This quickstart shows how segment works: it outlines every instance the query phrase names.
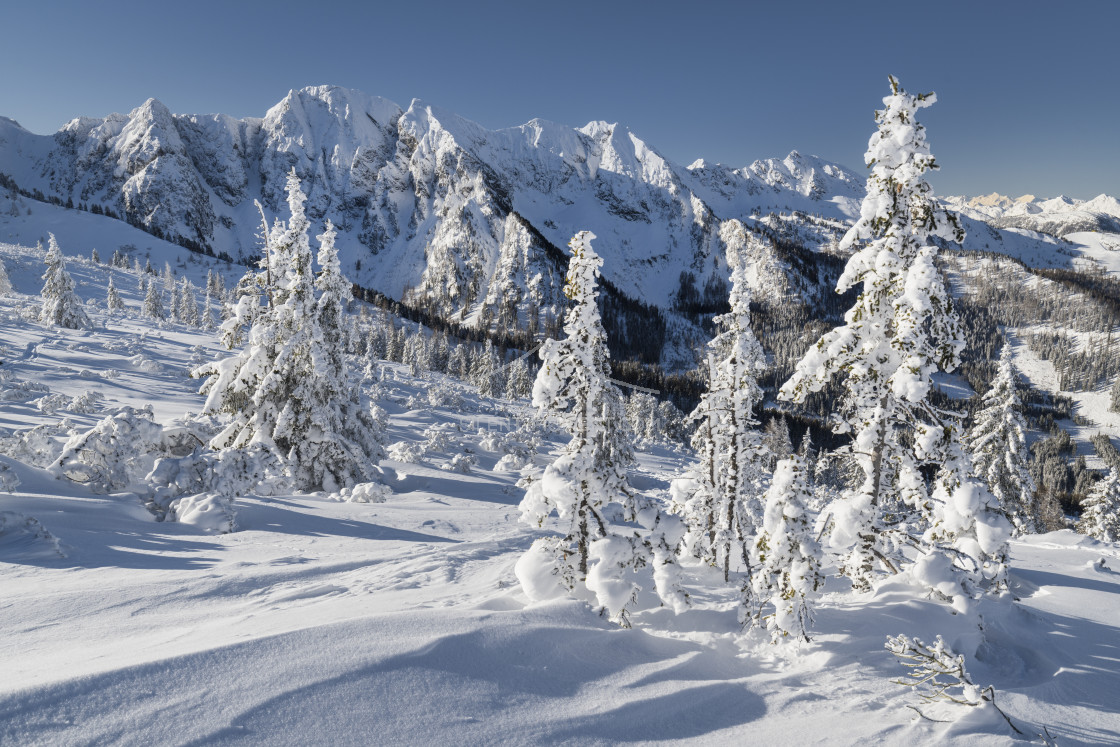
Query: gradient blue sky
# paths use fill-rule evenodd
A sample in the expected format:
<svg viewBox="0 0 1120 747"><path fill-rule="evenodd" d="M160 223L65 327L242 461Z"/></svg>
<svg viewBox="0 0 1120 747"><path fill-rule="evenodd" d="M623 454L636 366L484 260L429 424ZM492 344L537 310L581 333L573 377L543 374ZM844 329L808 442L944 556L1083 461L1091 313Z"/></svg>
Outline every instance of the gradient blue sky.
<svg viewBox="0 0 1120 747"><path fill-rule="evenodd" d="M407 105L414 96L445 107L491 128L518 125L536 116L576 126L593 119L621 122L668 157L685 165L698 157L737 166L797 149L858 169L891 72L911 91L937 91L940 102L923 113L930 141L943 170L930 180L938 194L1025 193L1089 198L1103 192L1120 196L1120 1L1072 2L903 2L702 2L446 2L440 1L352 2L52 2L5 2L0 39L6 66L0 77L0 111L36 133L52 132L72 117L130 110L153 95L175 112L261 116L290 89L325 82L355 88Z"/></svg>

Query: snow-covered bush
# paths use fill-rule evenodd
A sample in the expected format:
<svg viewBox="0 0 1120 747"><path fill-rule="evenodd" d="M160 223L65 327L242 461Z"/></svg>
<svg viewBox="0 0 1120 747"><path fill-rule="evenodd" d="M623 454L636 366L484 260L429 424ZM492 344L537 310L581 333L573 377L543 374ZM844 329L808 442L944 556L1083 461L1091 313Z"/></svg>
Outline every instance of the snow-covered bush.
<svg viewBox="0 0 1120 747"><path fill-rule="evenodd" d="M197 527L205 531L215 533L228 533L236 530L235 514L231 498L218 493L195 494L176 499L169 504L168 519Z"/></svg>
<svg viewBox="0 0 1120 747"><path fill-rule="evenodd" d="M444 465L442 469L461 474L469 474L477 463L475 455L462 453L454 455L450 462Z"/></svg>
<svg viewBox="0 0 1120 747"><path fill-rule="evenodd" d="M441 382L428 387L426 395L428 406L444 408L451 410L458 411L462 409L464 402L462 395L457 388L447 383Z"/></svg>
<svg viewBox="0 0 1120 747"><path fill-rule="evenodd" d="M446 452L454 448L460 436L459 429L451 423L439 423L427 427L423 432L425 452Z"/></svg>
<svg viewBox="0 0 1120 747"><path fill-rule="evenodd" d="M392 494L392 490L387 486L381 483L369 482L357 484L351 488L343 488L339 495L343 500L354 503L381 503L387 501Z"/></svg>
<svg viewBox="0 0 1120 747"><path fill-rule="evenodd" d="M22 482L10 465L0 461L0 490L7 492L13 492Z"/></svg>
<svg viewBox="0 0 1120 747"><path fill-rule="evenodd" d="M199 442L188 428L169 428L164 432L164 452L180 454L158 458L143 483L150 492L145 504L160 520L177 521L195 524L210 531L229 532L235 529L234 499L251 492L266 494L274 491L264 485L265 481L275 480L284 467L269 450L257 445L245 448L215 451L198 448ZM192 441L195 447L185 454L181 454Z"/></svg>
<svg viewBox="0 0 1120 747"><path fill-rule="evenodd" d="M48 468L53 474L85 485L94 493L106 493L124 490L149 471L154 460L154 456L161 448L162 429L153 419L151 406L141 409L124 407L102 420L89 430L71 437L64 446L61 454Z"/></svg>
<svg viewBox="0 0 1120 747"><path fill-rule="evenodd" d="M3 262L0 260L0 295L8 294L12 292L13 289L8 275Z"/></svg>
<svg viewBox="0 0 1120 747"><path fill-rule="evenodd" d="M421 463L426 451L424 443L408 441L399 441L392 444L388 447L388 458L394 461L405 463Z"/></svg>
<svg viewBox="0 0 1120 747"><path fill-rule="evenodd" d="M59 440L60 436L68 432L69 426L65 421L61 423L40 425L32 428L0 435L0 453L23 463L40 468L45 468L55 461L62 452L64 442Z"/></svg>

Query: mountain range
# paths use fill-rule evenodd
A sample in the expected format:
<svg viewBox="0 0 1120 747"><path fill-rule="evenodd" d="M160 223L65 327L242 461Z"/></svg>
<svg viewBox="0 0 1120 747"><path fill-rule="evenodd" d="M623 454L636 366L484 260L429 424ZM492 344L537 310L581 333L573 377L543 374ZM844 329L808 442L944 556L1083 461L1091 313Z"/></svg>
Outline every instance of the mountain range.
<svg viewBox="0 0 1120 747"><path fill-rule="evenodd" d="M577 230L593 230L611 293L670 312L686 272L700 285L727 282L729 262L752 261L757 277L771 280L758 290L772 295L822 284L777 252L745 257L747 231L762 232L814 250L834 244L859 209L865 176L823 159L794 152L738 168L698 160L685 168L671 161L624 126L598 121L576 128L541 120L493 131L418 99L403 108L388 100L333 86L294 89L261 118L175 114L153 98L126 115L74 119L53 135L33 135L11 119L0 118L0 174L22 191L119 217L160 237L243 262L259 254L260 221L286 217L285 175L294 168L308 194L308 213L319 225L330 219L340 231L339 245L345 271L356 283L468 326L556 317L566 300L561 296L567 257L559 250ZM1039 264L1066 264L1059 237L1090 226L1120 231L1117 200L1103 196L1091 202L970 203L962 198L949 199L969 229L965 248L1002 252Z"/></svg>

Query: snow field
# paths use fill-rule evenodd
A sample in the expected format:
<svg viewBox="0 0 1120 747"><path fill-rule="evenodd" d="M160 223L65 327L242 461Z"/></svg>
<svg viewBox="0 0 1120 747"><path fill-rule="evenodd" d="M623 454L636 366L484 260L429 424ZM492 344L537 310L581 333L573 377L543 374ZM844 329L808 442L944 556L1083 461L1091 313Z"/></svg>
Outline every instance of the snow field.
<svg viewBox="0 0 1120 747"><path fill-rule="evenodd" d="M900 579L868 595L851 595L831 564L808 644L770 644L768 635L740 630L733 610L738 596L713 568L684 566L693 605L679 616L652 603L648 578L630 630L621 630L580 600L530 603L515 582L514 565L534 540L555 528L532 529L518 521L518 473L494 470L503 454L486 448L489 430L512 428L511 415L527 406L482 398L454 381L413 379L401 366L385 364L380 403L390 415L386 442L426 440L425 432L438 425L447 435L416 462L382 462L390 495L384 503L350 503L322 493L247 497L236 502L239 532L212 535L187 524L155 521L132 494L97 496L23 461L0 456L20 485L0 494L0 619L6 634L0 638L0 744L122 743L417 744L501 744L655 742L728 743L1011 743L1013 734L991 710L953 711L951 725L922 720L904 706L916 698L889 681L904 671L883 647L886 636L903 632L930 642L938 634L964 655L977 684L994 684L1000 706L1031 736L1045 727L1062 744L1105 744L1120 741L1120 572L1120 549L1063 531L1013 542L1012 589L1023 601L985 600L980 606L985 635L944 605L922 599ZM42 262L30 248L4 245L0 252L18 294L0 298L3 389L28 398L0 398L0 428L55 424L64 417L85 428L117 406L154 404L159 423L201 408L196 382L183 376L197 345L213 356L219 349L213 336L181 325L91 312L94 331L48 330L30 318ZM644 494L663 499L691 455L663 443L641 451L629 481ZM107 268L67 259L81 296L102 300ZM89 414L38 405L52 393L72 400L93 391L103 394ZM431 406L425 393L434 381L460 390L462 408ZM469 449L477 461L467 474L442 468ZM141 301L122 272L117 284L134 314ZM562 441L556 431L546 431L538 467ZM29 382L43 384L49 392L19 388Z"/></svg>

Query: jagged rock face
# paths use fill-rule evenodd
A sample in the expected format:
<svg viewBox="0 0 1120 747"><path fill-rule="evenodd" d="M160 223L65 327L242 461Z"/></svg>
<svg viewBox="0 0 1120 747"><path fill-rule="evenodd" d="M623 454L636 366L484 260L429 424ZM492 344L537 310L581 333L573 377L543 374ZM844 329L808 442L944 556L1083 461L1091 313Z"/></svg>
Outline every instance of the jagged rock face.
<svg viewBox="0 0 1120 747"><path fill-rule="evenodd" d="M387 100L336 87L321 86L291 92L260 119L239 120L223 115L174 115L153 99L126 115L75 119L52 137L31 135L9 120L0 120L0 167L23 188L104 207L172 240L185 240L236 258L256 256L260 215L254 203L259 200L269 219L285 216L285 174L294 168L309 196L307 211L312 220L335 222L344 273L357 282L465 324L533 326L561 313L567 240L581 229L594 231L605 278L621 294L664 309L672 306L682 272L691 272L699 286L728 280L728 261L738 261L744 230L762 229L808 245L827 243L858 210L864 178L834 164L795 152L737 169L699 161L686 168L674 164L621 125L595 122L578 129L540 120L495 132L416 100L406 110ZM814 280L776 256L754 258L759 298L817 291Z"/></svg>
<svg viewBox="0 0 1120 747"><path fill-rule="evenodd" d="M416 100L406 111L390 101L326 85L291 92L261 119L238 120L222 115L174 115L153 99L128 114L72 121L54 136L46 155L33 159L15 175L20 186L106 207L172 239L185 239L234 256L252 256L260 218L252 202L259 200L271 215L283 215L284 175L294 167L309 195L308 214L316 220L331 219L341 230L339 245L346 268L355 279L398 299L405 294L431 303L442 314L477 321L517 312L519 318L560 304L564 257L555 251L580 229L598 233L597 249L606 259L604 274L624 293L657 306L667 306L681 267L702 276L727 274L723 224L772 203L809 211L826 195L858 196L858 178L838 166L794 153L784 160L761 161L741 170L700 163L686 169L670 162L624 127L597 121L577 130L541 120L494 132Z"/></svg>

